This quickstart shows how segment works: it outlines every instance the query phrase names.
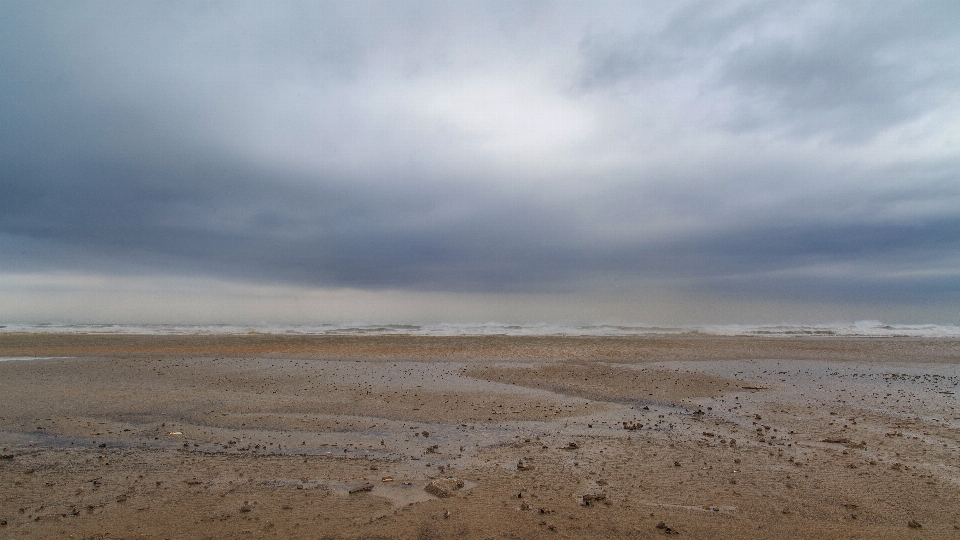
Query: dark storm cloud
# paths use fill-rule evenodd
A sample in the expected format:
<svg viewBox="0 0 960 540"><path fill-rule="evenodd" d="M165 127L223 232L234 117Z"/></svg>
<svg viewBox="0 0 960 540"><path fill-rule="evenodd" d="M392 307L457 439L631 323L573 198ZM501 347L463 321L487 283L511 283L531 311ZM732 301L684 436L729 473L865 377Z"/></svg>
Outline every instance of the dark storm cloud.
<svg viewBox="0 0 960 540"><path fill-rule="evenodd" d="M605 14L586 4L284 4L44 4L0 3L0 233L0 270L198 274L314 286L484 292L584 291L599 284L636 283L759 298L921 302L957 294L960 250L960 163L942 137L957 125L958 11L951 3L856 4L698 3L662 7L610 4ZM904 145L876 142L912 121L934 118L918 132L895 132Z"/></svg>
<svg viewBox="0 0 960 540"><path fill-rule="evenodd" d="M902 258L936 264L942 255L960 253L960 221L957 217L893 222L803 222L801 212L790 218L794 223L739 219L715 231L699 230L655 240L626 239L595 242L582 233L597 223L571 219L577 208L542 208L495 194L455 192L446 194L385 188L358 192L340 187L305 188L290 180L271 177L268 172L200 162L158 169L95 163L69 170L45 170L23 183L4 183L0 196L4 202L0 225L7 234L22 238L69 247L72 255L59 263L104 271L128 257L168 272L212 272L216 274L314 285L506 292L570 290L583 276L600 275L618 280L639 276L701 280L726 291L740 284L740 294L750 294L757 282L775 281L770 272L818 264L857 261L887 265ZM858 281L854 276L818 277L818 283ZM455 205L463 210L431 219L438 208ZM659 200L657 206L674 205L673 211L682 214L684 203Z"/></svg>

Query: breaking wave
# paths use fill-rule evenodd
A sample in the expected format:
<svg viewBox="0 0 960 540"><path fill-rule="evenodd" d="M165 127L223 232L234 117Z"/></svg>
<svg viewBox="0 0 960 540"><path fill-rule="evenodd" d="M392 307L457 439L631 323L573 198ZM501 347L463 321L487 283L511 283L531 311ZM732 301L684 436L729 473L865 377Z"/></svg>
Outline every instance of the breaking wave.
<svg viewBox="0 0 960 540"><path fill-rule="evenodd" d="M599 324L587 325L473 323L410 324L370 324L364 323L344 324L292 325L184 325L161 324L151 325L115 324L12 324L0 325L0 333L144 334L171 335L285 334L290 335L404 335L427 336L474 336L495 335L518 336L628 336L689 335L793 337L887 337L960 338L960 326L925 324L888 324L877 321L857 321L859 322L806 325L775 324L757 325L704 325L668 326Z"/></svg>

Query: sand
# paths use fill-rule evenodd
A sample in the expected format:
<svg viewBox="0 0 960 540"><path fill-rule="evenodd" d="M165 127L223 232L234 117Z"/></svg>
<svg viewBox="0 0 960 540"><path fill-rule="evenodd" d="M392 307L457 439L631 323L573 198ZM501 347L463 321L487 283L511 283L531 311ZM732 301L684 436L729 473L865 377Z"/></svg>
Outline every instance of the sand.
<svg viewBox="0 0 960 540"><path fill-rule="evenodd" d="M960 341L916 339L662 337L612 338L345 336L143 336L0 334L0 481L0 538L662 538L960 538Z"/></svg>

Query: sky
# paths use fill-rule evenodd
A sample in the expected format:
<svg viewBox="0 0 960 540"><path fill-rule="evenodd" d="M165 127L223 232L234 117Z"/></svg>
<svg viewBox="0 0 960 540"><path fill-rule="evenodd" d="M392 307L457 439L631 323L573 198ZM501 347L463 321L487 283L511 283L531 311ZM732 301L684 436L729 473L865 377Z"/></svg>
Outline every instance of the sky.
<svg viewBox="0 0 960 540"><path fill-rule="evenodd" d="M529 2L0 2L0 322L165 323L478 322L627 322L655 324L802 322L871 319L900 323L959 323L960 312L960 3L952 1L818 2L761 1Z"/></svg>

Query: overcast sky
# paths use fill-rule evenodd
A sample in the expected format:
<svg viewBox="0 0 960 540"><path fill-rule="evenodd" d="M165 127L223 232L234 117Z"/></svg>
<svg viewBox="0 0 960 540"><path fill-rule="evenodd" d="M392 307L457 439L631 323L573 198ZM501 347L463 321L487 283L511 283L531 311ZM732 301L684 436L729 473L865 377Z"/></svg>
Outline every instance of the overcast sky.
<svg viewBox="0 0 960 540"><path fill-rule="evenodd" d="M0 9L0 322L318 322L350 320L725 322L819 322L859 318L956 324L960 319L960 2L402 2L1 2Z"/></svg>

